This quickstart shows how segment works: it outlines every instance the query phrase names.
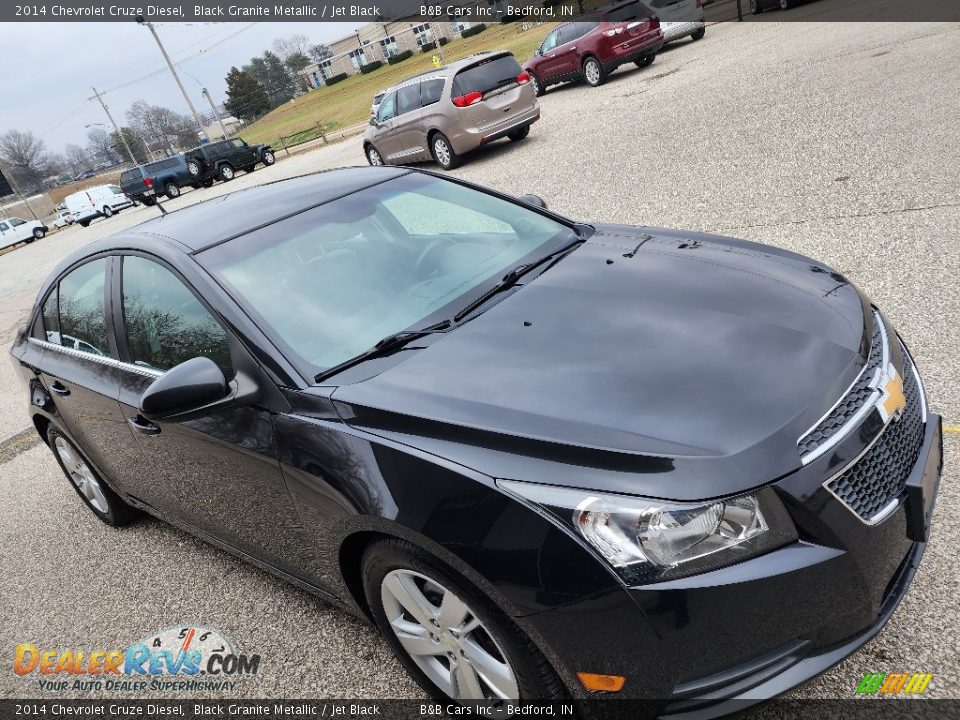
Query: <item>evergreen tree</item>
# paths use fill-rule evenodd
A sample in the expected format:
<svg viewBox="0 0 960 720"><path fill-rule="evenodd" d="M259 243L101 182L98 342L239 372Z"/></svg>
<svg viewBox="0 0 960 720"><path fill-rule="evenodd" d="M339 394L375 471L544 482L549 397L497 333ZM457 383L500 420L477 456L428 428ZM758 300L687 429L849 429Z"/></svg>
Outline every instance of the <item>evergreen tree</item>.
<svg viewBox="0 0 960 720"><path fill-rule="evenodd" d="M262 84L252 75L246 71L231 67L226 78L227 89L226 93L227 97L224 103L225 109L233 116L248 122L267 112L271 107L269 98Z"/></svg>

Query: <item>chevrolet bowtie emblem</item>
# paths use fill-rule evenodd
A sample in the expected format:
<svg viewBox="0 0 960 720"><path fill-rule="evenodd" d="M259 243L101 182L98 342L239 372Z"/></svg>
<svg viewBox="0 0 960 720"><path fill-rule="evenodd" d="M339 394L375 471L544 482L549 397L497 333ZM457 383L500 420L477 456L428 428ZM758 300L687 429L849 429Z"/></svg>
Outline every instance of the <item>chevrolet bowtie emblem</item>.
<svg viewBox="0 0 960 720"><path fill-rule="evenodd" d="M881 396L877 406L885 423L901 416L906 406L903 381L891 364L885 374L885 378L881 380Z"/></svg>

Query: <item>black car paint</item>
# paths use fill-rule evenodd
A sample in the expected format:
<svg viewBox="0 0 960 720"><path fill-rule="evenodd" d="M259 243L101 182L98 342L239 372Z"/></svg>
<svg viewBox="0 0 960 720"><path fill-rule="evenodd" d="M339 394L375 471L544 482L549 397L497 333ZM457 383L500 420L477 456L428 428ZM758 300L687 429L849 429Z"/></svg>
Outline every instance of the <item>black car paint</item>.
<svg viewBox="0 0 960 720"><path fill-rule="evenodd" d="M201 170L200 175L192 176L195 182L202 183L220 179L219 174L222 167L227 164L234 170L241 170L252 171L257 163L264 162L264 154L273 150L266 144L249 145L244 141L240 147L233 145L233 140L222 140L216 142L205 144L187 151L183 154L188 164L192 161L198 162Z"/></svg>
<svg viewBox="0 0 960 720"><path fill-rule="evenodd" d="M801 468L795 439L827 409L863 363L872 318L867 300L843 277L806 257L749 242L696 233L599 225L582 247L463 326L370 364L376 369L348 385L312 385L197 262L191 253L408 170L363 167L249 189L168 215L85 248L62 263L42 289L32 320L11 349L26 381L51 389L58 380L70 393L31 411L38 428L57 422L122 497L362 616L357 571L359 555L368 539L383 535L408 539L455 567L509 613L547 655L574 695L583 693L573 674L578 670L628 675L624 697L670 698L682 684L753 661L786 643L806 641L808 657L767 681L779 693L838 661L884 623L898 566L911 571L924 547L907 539L904 507L878 527L867 527L831 498L821 483L864 448L859 432L821 458ZM103 254L148 254L179 274L231 333L234 363L261 391L249 403L179 423L158 422L161 432L148 434L130 425L151 375L64 354L37 344L39 304L55 279L81 261ZM679 499L705 499L773 482L799 529L801 541L735 566L630 590L567 529L497 489L494 478L509 478ZM637 403L644 381L668 387L645 398L652 412L672 419L663 427L644 416L632 418L616 387ZM940 472L939 417L931 414L918 472ZM728 422L685 427L671 412L670 396L678 406L725 417ZM638 301L657 317L649 326L630 324L626 309ZM628 332L641 332L646 344L624 356L616 341ZM110 329L111 347L121 362L129 358L116 321ZM596 417L582 384L612 413L607 423ZM108 308L119 304L119 274L112 268ZM640 351L658 358L662 366L631 367ZM417 384L419 371L433 374L430 389ZM533 403L533 391L554 393L549 402ZM510 393L478 394L500 382ZM718 352L727 368L704 366ZM756 341L765 349L764 362L754 359ZM818 389L801 394L779 384ZM692 323L695 332L683 333L677 322ZM819 582L830 591L810 593Z"/></svg>

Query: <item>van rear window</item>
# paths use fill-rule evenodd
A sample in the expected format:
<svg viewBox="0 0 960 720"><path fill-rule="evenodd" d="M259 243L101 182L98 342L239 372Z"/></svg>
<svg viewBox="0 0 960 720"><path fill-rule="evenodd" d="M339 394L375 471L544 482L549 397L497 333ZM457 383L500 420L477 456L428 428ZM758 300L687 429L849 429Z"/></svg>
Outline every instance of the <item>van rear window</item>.
<svg viewBox="0 0 960 720"><path fill-rule="evenodd" d="M517 77L521 71L521 67L513 55L505 55L489 60L482 61L478 64L471 66L457 74L454 79L453 90L453 96L460 96L474 91L485 93L508 84L515 83Z"/></svg>
<svg viewBox="0 0 960 720"><path fill-rule="evenodd" d="M613 9L604 15L607 22L624 22L645 17L653 13L647 6L640 2L633 2Z"/></svg>

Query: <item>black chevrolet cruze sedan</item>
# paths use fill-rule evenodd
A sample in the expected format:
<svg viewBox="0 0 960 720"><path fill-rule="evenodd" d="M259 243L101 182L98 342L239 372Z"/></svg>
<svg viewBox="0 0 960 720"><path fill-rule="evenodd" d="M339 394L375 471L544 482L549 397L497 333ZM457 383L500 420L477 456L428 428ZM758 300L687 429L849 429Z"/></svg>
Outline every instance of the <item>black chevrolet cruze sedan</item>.
<svg viewBox="0 0 960 720"><path fill-rule="evenodd" d="M162 518L375 622L402 663L429 693L460 699L623 697L653 699L659 714L697 710L711 716L782 693L837 663L877 634L902 599L924 551L942 463L940 417L929 411L919 374L903 341L877 308L842 275L807 257L755 243L705 234L570 221L547 211L537 197L512 198L450 178L404 168L341 169L238 191L158 218L77 251L52 272L11 352L27 386L32 420L85 503L104 522L121 526L141 510Z"/></svg>

